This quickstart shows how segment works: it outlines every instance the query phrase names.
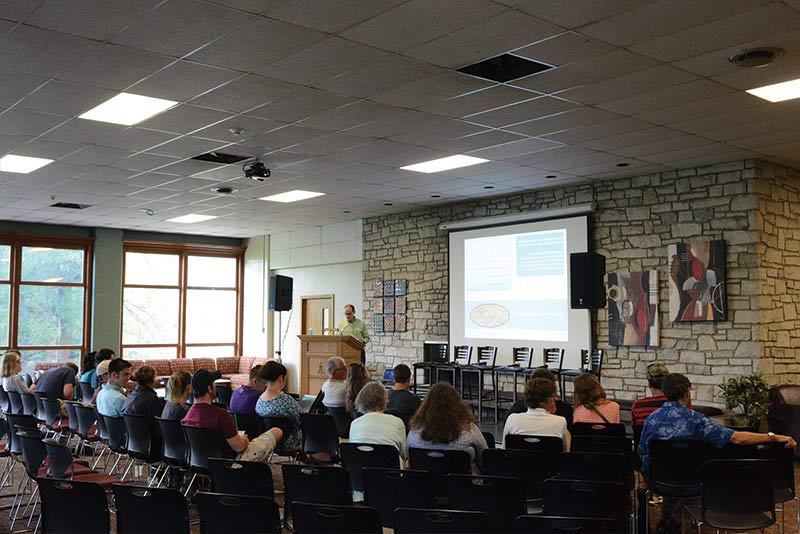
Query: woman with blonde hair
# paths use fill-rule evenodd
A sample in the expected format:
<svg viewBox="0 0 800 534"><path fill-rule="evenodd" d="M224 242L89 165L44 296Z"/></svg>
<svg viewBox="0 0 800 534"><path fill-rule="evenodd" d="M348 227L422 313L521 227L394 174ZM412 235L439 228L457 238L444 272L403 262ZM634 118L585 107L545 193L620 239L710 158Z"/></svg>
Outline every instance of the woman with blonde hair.
<svg viewBox="0 0 800 534"><path fill-rule="evenodd" d="M363 364L359 362L353 362L347 367L346 385L345 408L348 413L355 416L358 410L355 404L356 398L361 389L369 382L369 375Z"/></svg>
<svg viewBox="0 0 800 534"><path fill-rule="evenodd" d="M469 453L473 474L480 474L483 453L488 447L485 437L475 423L475 419L454 388L446 382L440 382L433 385L425 399L410 422L410 430L407 440L408 447L447 450L462 450Z"/></svg>
<svg viewBox="0 0 800 534"><path fill-rule="evenodd" d="M19 374L21 370L21 356L19 351L14 350L10 350L5 352L0 360L0 377L2 377L2 387L6 392L31 393L34 389L28 386L24 378Z"/></svg>
<svg viewBox="0 0 800 534"><path fill-rule="evenodd" d="M606 398L606 393L596 376L590 373L584 373L577 378L574 383L574 394L575 404L573 418L573 423L598 423L615 424L620 423L620 409L619 404Z"/></svg>
<svg viewBox="0 0 800 534"><path fill-rule="evenodd" d="M181 421L188 411L186 403L191 393L191 375L185 371L179 371L171 375L168 380L166 388L166 403L161 414L161 418Z"/></svg>

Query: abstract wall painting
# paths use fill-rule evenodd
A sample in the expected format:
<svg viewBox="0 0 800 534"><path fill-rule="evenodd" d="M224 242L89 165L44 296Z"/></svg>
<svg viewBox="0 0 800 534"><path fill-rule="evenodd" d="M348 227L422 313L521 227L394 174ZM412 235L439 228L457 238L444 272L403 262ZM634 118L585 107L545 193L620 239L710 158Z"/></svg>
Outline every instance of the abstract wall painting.
<svg viewBox="0 0 800 534"><path fill-rule="evenodd" d="M613 346L659 346L658 294L658 273L655 269L650 271L632 272L621 271L608 273L607 281L609 344Z"/></svg>
<svg viewBox="0 0 800 534"><path fill-rule="evenodd" d="M725 321L727 317L726 264L726 244L724 240L707 240L669 245L668 250L669 272L669 318L673 322Z"/></svg>

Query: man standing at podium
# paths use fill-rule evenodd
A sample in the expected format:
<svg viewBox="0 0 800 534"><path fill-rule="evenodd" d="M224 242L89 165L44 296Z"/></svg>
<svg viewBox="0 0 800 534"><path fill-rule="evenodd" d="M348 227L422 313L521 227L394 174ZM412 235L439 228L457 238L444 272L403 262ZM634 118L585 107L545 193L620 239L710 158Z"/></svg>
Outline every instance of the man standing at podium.
<svg viewBox="0 0 800 534"><path fill-rule="evenodd" d="M365 344L369 342L369 335L364 321L355 317L355 307L351 304L347 304L344 308L345 320L338 327L338 333L343 336L351 336ZM365 352L362 347L362 362L365 362Z"/></svg>

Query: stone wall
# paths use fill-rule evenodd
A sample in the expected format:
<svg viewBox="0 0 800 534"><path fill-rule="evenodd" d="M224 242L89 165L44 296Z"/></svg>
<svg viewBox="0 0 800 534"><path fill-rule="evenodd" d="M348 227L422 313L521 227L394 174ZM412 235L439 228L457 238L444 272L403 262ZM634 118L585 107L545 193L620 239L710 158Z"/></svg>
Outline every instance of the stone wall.
<svg viewBox="0 0 800 534"><path fill-rule="evenodd" d="M800 363L797 359L797 350L800 345L800 321L797 316L800 311L800 174L796 170L766 163L758 163L756 228L758 237L757 251L759 259L758 295L759 321L758 336L762 346L762 351L759 366L771 383L799 383Z"/></svg>
<svg viewBox="0 0 800 534"><path fill-rule="evenodd" d="M659 269L661 342L659 348L609 347L606 310L599 310L592 326L597 347L607 350L602 382L615 399L632 399L644 393L646 364L656 359L667 362L673 371L686 373L695 385L695 396L700 402L720 404L715 387L723 378L753 371L760 352L758 325L757 242L755 228L755 187L758 162L742 161L638 177L597 181L582 185L534 191L514 195L366 219L363 226L365 319L371 323L370 299L371 281L376 278L408 278L408 332L373 335L369 364L377 368L422 360L422 340L448 338L448 234L437 227L444 222L594 203L592 247L607 257L607 271ZM668 320L667 245L697 238L727 240L728 321L716 323L672 324Z"/></svg>

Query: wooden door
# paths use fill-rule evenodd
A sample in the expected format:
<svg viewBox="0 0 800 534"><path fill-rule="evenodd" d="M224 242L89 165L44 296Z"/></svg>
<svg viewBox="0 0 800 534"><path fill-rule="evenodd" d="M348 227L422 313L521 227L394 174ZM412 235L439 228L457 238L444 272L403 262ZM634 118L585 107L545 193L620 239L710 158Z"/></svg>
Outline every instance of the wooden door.
<svg viewBox="0 0 800 534"><path fill-rule="evenodd" d="M302 313L301 330L301 335L322 335L326 333L326 330L335 328L334 319L334 299L333 295L321 295L319 296L310 296L301 298Z"/></svg>

